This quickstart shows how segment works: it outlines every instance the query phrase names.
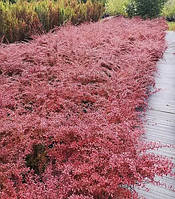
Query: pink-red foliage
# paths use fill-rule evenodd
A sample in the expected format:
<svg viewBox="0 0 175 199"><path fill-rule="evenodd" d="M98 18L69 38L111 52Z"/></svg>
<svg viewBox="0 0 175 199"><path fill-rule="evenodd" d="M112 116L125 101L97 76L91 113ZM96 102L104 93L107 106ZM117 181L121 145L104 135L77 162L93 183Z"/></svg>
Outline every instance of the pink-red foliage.
<svg viewBox="0 0 175 199"><path fill-rule="evenodd" d="M150 94L149 88L154 86L154 73L156 69L156 63L162 56L165 49L165 31L167 27L165 21L161 19L143 21L137 18L129 20L119 17L107 21L82 25L78 27L68 25L55 32L40 36L30 43L13 44L0 47L0 181L0 199L7 199L86 199L137 198L137 194L133 189L134 185L141 185L146 181L154 182L154 177L171 174L174 165L168 158L148 153L145 149L157 147L154 143L148 144L141 141L141 136L144 132L142 117L147 106L147 100Z"/></svg>

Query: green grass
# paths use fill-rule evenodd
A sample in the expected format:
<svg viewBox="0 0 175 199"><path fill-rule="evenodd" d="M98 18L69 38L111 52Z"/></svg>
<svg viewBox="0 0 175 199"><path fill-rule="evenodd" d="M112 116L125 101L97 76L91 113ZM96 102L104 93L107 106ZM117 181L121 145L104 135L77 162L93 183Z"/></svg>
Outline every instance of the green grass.
<svg viewBox="0 0 175 199"><path fill-rule="evenodd" d="M168 22L169 31L175 31L175 22Z"/></svg>

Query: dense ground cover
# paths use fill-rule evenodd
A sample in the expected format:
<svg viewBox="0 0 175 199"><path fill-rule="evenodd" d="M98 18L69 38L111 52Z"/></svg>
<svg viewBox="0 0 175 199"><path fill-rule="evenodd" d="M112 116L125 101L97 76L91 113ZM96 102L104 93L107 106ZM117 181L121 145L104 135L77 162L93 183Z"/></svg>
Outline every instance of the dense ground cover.
<svg viewBox="0 0 175 199"><path fill-rule="evenodd" d="M137 198L137 194L133 189L135 185L142 186L146 182L154 182L154 177L171 174L174 166L168 158L149 153L148 150L160 146L156 143L145 143L140 138L144 132L142 116L147 105L147 99L150 94L149 88L154 85L153 75L156 70L156 63L162 56L165 49L165 32L167 26L164 20L159 19L143 21L137 18L130 20L119 17L101 22L81 25L77 27L73 26L65 26L52 33L40 36L30 43L24 43L5 45L1 45L0 50L0 149L0 199L7 199L32 199L37 198L48 199L97 199L132 198Z"/></svg>

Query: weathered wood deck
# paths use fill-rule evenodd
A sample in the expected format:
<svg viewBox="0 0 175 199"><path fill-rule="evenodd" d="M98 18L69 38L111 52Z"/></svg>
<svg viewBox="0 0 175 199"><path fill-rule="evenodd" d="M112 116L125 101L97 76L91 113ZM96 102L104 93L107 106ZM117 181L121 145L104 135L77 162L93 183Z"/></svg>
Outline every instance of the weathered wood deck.
<svg viewBox="0 0 175 199"><path fill-rule="evenodd" d="M160 91L152 96L149 101L149 109L147 112L147 123L145 127L146 129L145 139L153 141L159 141L166 144L175 144L175 32L168 31L166 37L166 39L168 44L168 48L165 53L163 59L158 62L158 72L156 75L156 87L161 89ZM175 192L167 190L165 188L149 185L150 191L151 192L139 191L145 198L150 199L175 199ZM158 151L154 152L171 157L175 163L175 149L162 148ZM164 183L168 185L172 185L175 187L175 178L163 177L165 178L158 178Z"/></svg>

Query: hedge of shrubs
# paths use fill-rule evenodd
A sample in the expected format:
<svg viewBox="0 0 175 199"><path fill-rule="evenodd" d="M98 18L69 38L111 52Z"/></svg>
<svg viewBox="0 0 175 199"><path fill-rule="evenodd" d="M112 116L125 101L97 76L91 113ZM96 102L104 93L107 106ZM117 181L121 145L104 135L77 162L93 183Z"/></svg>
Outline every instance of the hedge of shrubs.
<svg viewBox="0 0 175 199"><path fill-rule="evenodd" d="M144 18L152 18L157 17L161 15L165 17L170 21L175 20L175 0L111 0L0 0L0 42L12 42L16 41L25 40L31 38L33 34L40 34L44 32L47 32L57 26L59 26L69 22L76 25L86 21L98 21L102 16L117 15L122 15L126 17L132 17L138 15Z"/></svg>
<svg viewBox="0 0 175 199"><path fill-rule="evenodd" d="M74 24L79 24L85 21L97 21L102 15L104 11L104 5L103 1L98 1L88 0L84 2L77 0L55 0L57 1L50 0L46 0L38 1L34 0L29 2L26 0L19 0L10 2L8 1L4 1L0 0L0 42L12 42L26 39L30 38L32 34L39 34L43 32L47 32L56 26L59 26L69 21Z"/></svg>
<svg viewBox="0 0 175 199"><path fill-rule="evenodd" d="M132 17L138 15L143 17L144 18L148 18L146 17L152 18L161 16L165 17L168 21L175 21L175 0L146 0L148 1L142 0L108 0L106 1L105 10L106 14L113 15L122 15L128 17Z"/></svg>
<svg viewBox="0 0 175 199"><path fill-rule="evenodd" d="M108 15L123 15L129 17L137 16L141 16L143 18L153 18L161 16L161 12L164 5L167 1L168 0L107 0L106 3L106 12L110 14ZM167 6L167 9L166 10L170 9L169 6L170 2L169 4L165 5ZM166 16L169 14L167 13L164 15ZM171 2L172 5L174 3L172 2ZM173 0L169 0L171 1Z"/></svg>

